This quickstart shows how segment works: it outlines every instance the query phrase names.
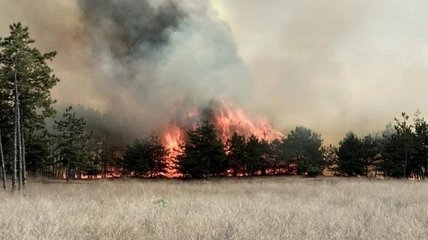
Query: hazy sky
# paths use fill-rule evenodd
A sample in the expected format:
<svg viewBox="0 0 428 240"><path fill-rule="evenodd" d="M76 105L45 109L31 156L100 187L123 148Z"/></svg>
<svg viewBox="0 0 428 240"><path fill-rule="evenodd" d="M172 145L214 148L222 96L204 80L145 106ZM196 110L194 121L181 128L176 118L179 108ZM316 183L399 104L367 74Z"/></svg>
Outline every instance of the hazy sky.
<svg viewBox="0 0 428 240"><path fill-rule="evenodd" d="M30 27L31 35L37 40L37 46L45 50L58 50L58 56L52 65L61 82L53 91L60 104L81 104L104 111L127 108L142 110L125 111L128 121L138 120L147 125L167 115L176 101L188 97L197 102L204 102L219 96L226 96L253 114L266 116L277 129L288 130L297 125L305 125L321 133L327 143L336 143L349 129L361 134L380 131L403 111L413 114L418 109L423 113L428 112L428 6L428 1L374 0L349 1L343 0L268 0L214 0L210 1L188 0L175 2L171 8L167 1L108 0L105 12L95 14L89 4L71 0L45 1L0 0L1 15L0 36L8 35L8 24L19 20ZM151 35L159 28L163 33L155 39L139 40L137 54L128 54L129 46L125 45L125 52L116 52L118 42L123 45L123 39L110 40L110 36L123 36L110 31L123 23L130 27L125 37L133 36L135 30L141 29ZM157 26L156 19L167 19L166 26ZM132 18L138 18L137 24L144 24L135 28ZM158 12L159 6L163 6L162 16ZM119 85L116 80L126 78L133 81L121 80ZM143 13L155 16L142 18ZM125 12L116 12L115 8L120 8ZM127 21L115 19L123 16ZM146 12L147 7L155 9Z"/></svg>

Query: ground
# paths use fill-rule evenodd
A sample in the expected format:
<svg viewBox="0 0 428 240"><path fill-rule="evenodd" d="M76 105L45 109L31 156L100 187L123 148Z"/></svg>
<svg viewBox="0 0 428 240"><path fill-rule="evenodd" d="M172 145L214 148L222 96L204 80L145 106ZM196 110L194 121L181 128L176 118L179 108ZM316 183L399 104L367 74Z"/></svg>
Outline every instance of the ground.
<svg viewBox="0 0 428 240"><path fill-rule="evenodd" d="M13 194L9 191L0 193L0 239L181 239L428 239L428 181L420 182L401 180L369 180L362 178L322 178L276 177L274 178L228 179L205 181L158 180L154 181L144 180L86 181L67 184L36 180L30 183L25 191Z"/></svg>

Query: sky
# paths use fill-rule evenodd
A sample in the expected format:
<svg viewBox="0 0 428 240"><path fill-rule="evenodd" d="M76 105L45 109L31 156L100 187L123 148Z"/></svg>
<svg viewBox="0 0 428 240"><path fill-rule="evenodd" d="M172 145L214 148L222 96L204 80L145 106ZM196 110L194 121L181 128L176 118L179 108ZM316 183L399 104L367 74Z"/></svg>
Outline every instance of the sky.
<svg viewBox="0 0 428 240"><path fill-rule="evenodd" d="M428 1L370 0L353 1L345 0L294 1L290 0L213 0L209 1L191 0L176 1L162 0L104 0L86 1L72 0L46 1L0 0L1 15L0 36L8 36L8 24L19 21L30 27L30 34L36 41L36 46L45 51L58 50L58 55L51 65L61 81L52 91L60 105L78 104L103 112L111 112L117 126L158 127L169 118L177 115L177 103L185 105L189 103L208 104L211 100L225 97L251 114L267 118L275 128L286 132L298 125L307 126L320 133L327 143L336 144L350 129L360 135L379 132L403 111L412 115L419 109L424 117L428 111L428 27Z"/></svg>

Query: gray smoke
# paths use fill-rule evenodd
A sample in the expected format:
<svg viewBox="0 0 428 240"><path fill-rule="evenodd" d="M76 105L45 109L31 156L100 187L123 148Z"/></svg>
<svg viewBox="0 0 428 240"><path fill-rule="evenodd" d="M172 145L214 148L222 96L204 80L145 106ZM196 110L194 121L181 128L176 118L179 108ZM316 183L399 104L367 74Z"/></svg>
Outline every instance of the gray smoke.
<svg viewBox="0 0 428 240"><path fill-rule="evenodd" d="M185 110L194 108L205 109L214 100L225 98L254 115L266 116L276 127L287 130L301 124L320 132L328 143L337 143L348 130L355 130L359 135L380 130L398 114L404 111L410 114L418 108L426 114L428 105L426 98L428 73L427 68L428 15L424 11L428 6L428 1L416 0L411 2L383 0L375 1L327 0L313 1L273 0L269 1L247 0L60 0L51 1L0 0L0 36L8 36L8 24L19 21L28 26L38 48L44 51L57 50L58 54L52 65L62 82L52 91L62 109L68 104L84 106L86 115L93 124L129 136L137 136L163 128L170 121L186 119Z"/></svg>
<svg viewBox="0 0 428 240"><path fill-rule="evenodd" d="M205 107L213 98L239 96L237 89L245 91L244 85L246 70L237 55L228 27L212 15L208 3L199 3L195 1L189 1L185 4L167 0L154 3L148 1L134 0L119 1L115 0L82 1L77 2L81 15L82 31L90 48L89 54L94 76L92 80L93 87L106 107L110 121L111 128L119 129L129 135L137 136L163 127L171 121L180 120L182 112L195 107Z"/></svg>
<svg viewBox="0 0 428 240"><path fill-rule="evenodd" d="M123 1L107 0L96 0L90 1L80 0L79 4L87 32L92 38L94 50L102 52L109 51L113 57L125 64L129 64L132 60L144 58L151 58L166 45L169 43L169 37L170 33L177 30L180 24L185 17L185 13L178 7L176 3L169 1L159 6L155 7L146 1L132 0Z"/></svg>

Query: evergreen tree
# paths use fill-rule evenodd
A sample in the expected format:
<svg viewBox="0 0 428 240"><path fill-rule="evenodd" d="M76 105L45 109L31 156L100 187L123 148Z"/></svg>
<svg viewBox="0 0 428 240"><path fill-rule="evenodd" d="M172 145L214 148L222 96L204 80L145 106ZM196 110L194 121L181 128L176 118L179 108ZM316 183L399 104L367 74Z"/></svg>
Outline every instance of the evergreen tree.
<svg viewBox="0 0 428 240"><path fill-rule="evenodd" d="M157 177L161 176L166 173L167 164L166 162L168 154L168 150L161 144L159 137L155 136L151 136L150 138L142 139L138 139L134 140L131 144L127 146L126 152L124 156L124 167L127 172L136 177Z"/></svg>
<svg viewBox="0 0 428 240"><path fill-rule="evenodd" d="M62 166L66 168L66 177L67 183L72 175L72 170L84 169L88 165L90 157L90 151L88 142L91 134L86 133L85 127L86 123L82 117L78 117L72 110L72 107L68 107L63 115L62 119L59 121L55 121L55 124L54 128L57 132L56 138L58 151L59 155L59 159Z"/></svg>
<svg viewBox="0 0 428 240"><path fill-rule="evenodd" d="M168 150L163 146L158 136L153 136L150 138L149 145L149 149L148 153L149 153L148 159L149 161L150 177L162 176L162 175L166 173L167 169L167 158L169 154Z"/></svg>
<svg viewBox="0 0 428 240"><path fill-rule="evenodd" d="M51 170L47 169L52 166L51 157L52 152L49 148L51 144L51 136L45 131L40 133L29 135L29 138L27 139L26 146L27 152L26 150L27 160L26 164L28 172L34 176L36 176L38 172L45 174Z"/></svg>
<svg viewBox="0 0 428 240"><path fill-rule="evenodd" d="M228 141L227 148L227 158L230 166L233 172L232 172L235 177L239 174L245 174L247 170L246 168L246 164L248 157L248 155L246 149L246 141L245 136L237 134L236 131Z"/></svg>
<svg viewBox="0 0 428 240"><path fill-rule="evenodd" d="M139 177L143 177L149 170L149 164L147 160L148 150L147 145L148 145L144 140L140 139L135 139L131 144L127 146L127 149L124 156L124 167L127 172L132 176Z"/></svg>
<svg viewBox="0 0 428 240"><path fill-rule="evenodd" d="M414 119L415 139L415 147L414 145L415 150L414 161L412 161L411 167L415 176L419 178L424 178L428 176L428 125L424 119L419 116L418 112Z"/></svg>
<svg viewBox="0 0 428 240"><path fill-rule="evenodd" d="M247 175L256 175L258 171L262 170L265 164L262 162L264 161L263 154L263 147L262 143L255 135L251 135L248 139L246 146L247 157L245 165L245 169L247 170Z"/></svg>
<svg viewBox="0 0 428 240"><path fill-rule="evenodd" d="M276 174L280 173L281 169L284 169L285 164L285 160L283 157L282 148L283 144L282 139L274 139L268 146L269 151L268 158L268 166L274 171L271 173Z"/></svg>
<svg viewBox="0 0 428 240"><path fill-rule="evenodd" d="M385 137L383 145L382 157L382 161L380 165L380 169L385 174L383 175L397 178L404 177L408 177L412 171L413 162L415 159L416 152L415 143L416 138L414 132L413 133L414 126L408 123L409 116L402 112L402 120L395 118L394 132L389 136Z"/></svg>
<svg viewBox="0 0 428 240"><path fill-rule="evenodd" d="M349 132L339 144L338 154L338 171L343 175L349 176L362 175L365 173L364 164L362 153L362 144L359 138L353 133Z"/></svg>
<svg viewBox="0 0 428 240"><path fill-rule="evenodd" d="M377 171L377 167L376 163L380 156L379 141L379 140L375 138L370 135L368 135L361 139L361 159L362 157L364 171L363 172L364 175L369 176L370 172Z"/></svg>
<svg viewBox="0 0 428 240"><path fill-rule="evenodd" d="M320 135L310 129L303 127L297 127L289 133L284 141L284 149L285 155L289 160L289 164L293 162L297 164L297 170L298 174L306 174L310 176L313 176L321 174L323 169L324 164L322 152L322 140Z"/></svg>
<svg viewBox="0 0 428 240"><path fill-rule="evenodd" d="M43 129L45 118L52 116L54 112L52 105L55 101L51 98L50 91L55 84L59 81L52 73L52 69L47 65L46 61L52 60L56 52L42 53L37 49L29 46L35 42L29 36L28 28L18 23L10 25L10 36L0 40L0 109L3 114L0 117L0 126L4 131L5 139L13 139L13 142L7 142L5 144L14 145L13 170L12 178L13 182L12 188L15 189L18 180L17 177L19 174L19 183L25 184L26 180L26 156L25 139L27 138L37 130Z"/></svg>
<svg viewBox="0 0 428 240"><path fill-rule="evenodd" d="M217 136L214 125L213 125L207 121L202 121L198 127L194 130L187 131L187 139L185 143L183 154L179 155L177 159L178 161L178 168L185 176L195 178L200 178L219 175L227 170L228 165L227 162L223 144Z"/></svg>

